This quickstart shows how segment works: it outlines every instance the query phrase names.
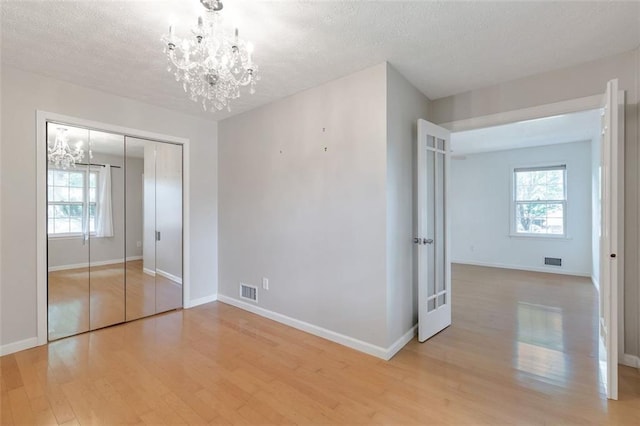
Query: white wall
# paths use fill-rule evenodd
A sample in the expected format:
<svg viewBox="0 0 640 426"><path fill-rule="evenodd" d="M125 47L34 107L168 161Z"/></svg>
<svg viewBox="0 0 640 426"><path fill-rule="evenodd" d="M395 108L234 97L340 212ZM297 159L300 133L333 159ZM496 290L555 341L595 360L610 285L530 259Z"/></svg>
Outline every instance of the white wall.
<svg viewBox="0 0 640 426"><path fill-rule="evenodd" d="M414 275L414 246L412 240L414 229L413 187L414 183L414 161L417 139L417 119L427 119L429 100L402 76L390 64L387 68L387 243L387 302L389 335L388 340L389 345L397 340L417 323L417 275Z"/></svg>
<svg viewBox="0 0 640 426"><path fill-rule="evenodd" d="M0 228L1 235L0 286L1 293L0 344L4 346L30 340L36 336L36 115L38 109L105 123L186 138L190 139L190 183L189 187L191 238L187 260L190 264L191 300L215 295L217 291L217 129L216 123L113 95L11 68L2 67L2 121L1 138L2 160L0 172L2 210Z"/></svg>
<svg viewBox="0 0 640 426"><path fill-rule="evenodd" d="M638 196L640 192L638 165L640 159L639 136L640 112L638 106L640 95L640 49L584 64L545 73L488 87L433 101L429 111L432 122L443 123L476 117L604 93L607 80L618 78L620 83L620 89L626 91L625 124L625 179L624 202L625 207L624 234L624 277L625 353L640 356L640 253L639 249L640 231L638 224Z"/></svg>
<svg viewBox="0 0 640 426"><path fill-rule="evenodd" d="M580 142L531 148L500 151L469 155L451 161L451 183L450 202L451 224L451 254L453 262L580 275L591 277L591 141ZM567 238L516 237L510 236L512 174L514 167L527 167L542 164L567 164ZM562 258L562 267L544 265L544 256Z"/></svg>
<svg viewBox="0 0 640 426"><path fill-rule="evenodd" d="M387 345L386 264L386 64L381 64L240 115L219 122L220 271L219 280L220 295L237 300L239 282L260 286L262 277L270 278L269 291L259 290L259 306L266 309L363 342L383 347Z"/></svg>

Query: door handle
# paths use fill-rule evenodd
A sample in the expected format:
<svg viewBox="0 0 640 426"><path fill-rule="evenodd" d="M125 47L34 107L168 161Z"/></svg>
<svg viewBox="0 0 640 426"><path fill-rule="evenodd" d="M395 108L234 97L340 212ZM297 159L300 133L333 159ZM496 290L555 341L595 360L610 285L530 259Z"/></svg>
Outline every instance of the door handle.
<svg viewBox="0 0 640 426"><path fill-rule="evenodd" d="M160 241L161 239L161 235L160 231L156 231L156 241Z"/></svg>
<svg viewBox="0 0 640 426"><path fill-rule="evenodd" d="M422 239L417 237L413 239L413 243L418 245L422 244Z"/></svg>
<svg viewBox="0 0 640 426"><path fill-rule="evenodd" d="M432 239L425 239L427 238L423 239L423 244L433 244L434 240Z"/></svg>

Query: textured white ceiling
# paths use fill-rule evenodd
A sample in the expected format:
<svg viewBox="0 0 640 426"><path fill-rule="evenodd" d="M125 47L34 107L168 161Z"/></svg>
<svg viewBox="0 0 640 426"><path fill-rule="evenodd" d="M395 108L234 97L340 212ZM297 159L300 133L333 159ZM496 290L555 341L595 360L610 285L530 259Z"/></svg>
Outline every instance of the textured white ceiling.
<svg viewBox="0 0 640 426"><path fill-rule="evenodd" d="M451 147L454 158L463 155L476 153L533 147L590 140L600 134L601 124L601 110L592 110L555 116L472 130L452 133L451 138Z"/></svg>
<svg viewBox="0 0 640 426"><path fill-rule="evenodd" d="M629 50L640 45L640 2L464 2L442 1L423 2L315 1L260 1L226 0L224 12L227 20L239 24L241 35L256 44L255 60L261 67L263 77L254 96L244 95L232 105L233 115L387 60L430 98L434 99L550 70L569 66ZM227 117L229 113L202 113L198 105L188 100L167 70L160 39L171 20L181 34L191 27L202 10L198 0L118 1L105 0L63 1L22 1L0 0L2 9L2 62L16 67L157 105L218 120Z"/></svg>

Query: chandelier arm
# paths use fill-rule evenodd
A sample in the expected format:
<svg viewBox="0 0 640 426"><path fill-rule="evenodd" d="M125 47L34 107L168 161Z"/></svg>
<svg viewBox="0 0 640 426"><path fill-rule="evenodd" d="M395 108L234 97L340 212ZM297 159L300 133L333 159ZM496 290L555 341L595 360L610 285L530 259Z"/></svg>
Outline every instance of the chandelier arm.
<svg viewBox="0 0 640 426"><path fill-rule="evenodd" d="M223 3L218 0L199 0L207 10L204 19L199 17L197 25L191 32L192 36L184 40L175 35L173 26L169 26L169 34L162 37L169 64L167 70L173 74L177 82L181 83L189 98L202 104L203 109L215 110L230 109L230 101L239 98L243 87L249 86L249 94L255 93L256 81L260 79L257 65L252 61L253 46L239 38L239 31L226 31L222 25L220 12Z"/></svg>
<svg viewBox="0 0 640 426"><path fill-rule="evenodd" d="M56 132L56 136L53 142L48 144L47 153L48 162L58 168L65 169L70 167L75 168L75 163L82 161L84 157L84 151L82 147L83 143L82 141L77 141L75 148L71 148L68 143L68 139L66 134L67 129L63 127L59 127Z"/></svg>

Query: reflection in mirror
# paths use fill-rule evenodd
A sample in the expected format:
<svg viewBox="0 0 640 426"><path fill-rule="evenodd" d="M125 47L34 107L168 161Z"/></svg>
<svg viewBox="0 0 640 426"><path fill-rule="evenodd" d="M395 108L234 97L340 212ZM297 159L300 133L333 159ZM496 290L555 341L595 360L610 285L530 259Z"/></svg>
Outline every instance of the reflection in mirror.
<svg viewBox="0 0 640 426"><path fill-rule="evenodd" d="M182 146L164 143L156 143L155 193L156 209L156 233L155 237L156 243L155 251L156 259L156 312L161 312L182 307L182 220Z"/></svg>
<svg viewBox="0 0 640 426"><path fill-rule="evenodd" d="M88 166L75 164L90 161L89 146L89 131L47 122L47 219L48 295L48 338L52 340L88 331L90 327L89 312L89 244L87 236L89 232L90 212L90 188L92 183Z"/></svg>
<svg viewBox="0 0 640 426"><path fill-rule="evenodd" d="M125 318L125 229L124 136L90 130L89 137L92 160L89 169L89 231L88 238L89 242L90 318L90 326L92 330L123 322Z"/></svg>
<svg viewBox="0 0 640 426"><path fill-rule="evenodd" d="M128 321L155 314L156 297L155 292L155 242L154 238L155 228L155 143L143 140L126 137L126 227L127 231L126 294L126 320Z"/></svg>
<svg viewBox="0 0 640 426"><path fill-rule="evenodd" d="M49 341L182 307L182 146L142 140L114 134L47 122L48 162L47 180L48 288L48 313Z"/></svg>

